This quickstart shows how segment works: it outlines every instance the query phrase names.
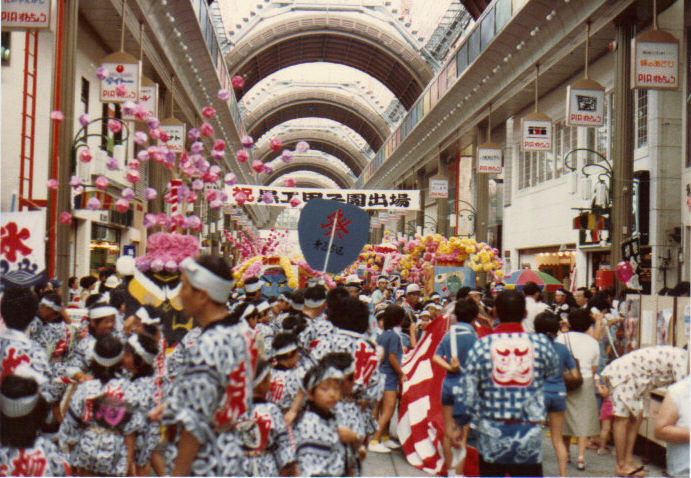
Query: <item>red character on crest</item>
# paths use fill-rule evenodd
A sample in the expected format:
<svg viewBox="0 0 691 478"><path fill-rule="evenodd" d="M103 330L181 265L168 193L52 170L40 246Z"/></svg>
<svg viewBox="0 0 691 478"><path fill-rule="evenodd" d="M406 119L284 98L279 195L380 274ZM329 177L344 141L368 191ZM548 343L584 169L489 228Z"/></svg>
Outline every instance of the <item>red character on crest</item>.
<svg viewBox="0 0 691 478"><path fill-rule="evenodd" d="M279 402L283 395L285 388L284 380L280 377L276 377L272 379L270 386L270 396L272 402Z"/></svg>
<svg viewBox="0 0 691 478"><path fill-rule="evenodd" d="M31 453L26 453L24 449L20 449L18 457L12 461L12 470L9 476L19 476L26 477L43 476L47 462L46 458L41 450L36 450Z"/></svg>
<svg viewBox="0 0 691 478"><path fill-rule="evenodd" d="M328 222L325 224L321 224L321 228L327 230L324 234L325 237L329 237L335 225L334 235L340 240L343 236L349 234L349 232L346 227L346 226L350 225L352 221L348 220L339 208L335 213L327 216Z"/></svg>
<svg viewBox="0 0 691 478"><path fill-rule="evenodd" d="M230 373L228 377L228 384L226 388L223 402L221 406L215 413L214 418L217 425L222 426L230 424L247 411L247 373L244 361Z"/></svg>
<svg viewBox="0 0 691 478"><path fill-rule="evenodd" d="M378 367L378 362L376 353L377 352L366 346L365 342L360 342L358 350L354 353L355 361L355 366L354 381L358 384L368 385L373 372Z"/></svg>
<svg viewBox="0 0 691 478"><path fill-rule="evenodd" d="M18 231L17 223L10 222L4 227L0 228L0 249L9 262L16 262L18 252L25 256L29 255L33 250L22 242L30 238L31 234L27 228L23 228Z"/></svg>
<svg viewBox="0 0 691 478"><path fill-rule="evenodd" d="M9 347L7 356L2 360L1 368L0 379L12 374L16 371L17 368L23 364L30 364L31 361L29 356L25 354L17 355L17 350L13 347Z"/></svg>
<svg viewBox="0 0 691 478"><path fill-rule="evenodd" d="M257 424L259 435L260 440L259 445L257 448L259 450L264 450L268 442L270 432L273 424L270 414L266 413L259 413L255 412L255 416L254 417Z"/></svg>

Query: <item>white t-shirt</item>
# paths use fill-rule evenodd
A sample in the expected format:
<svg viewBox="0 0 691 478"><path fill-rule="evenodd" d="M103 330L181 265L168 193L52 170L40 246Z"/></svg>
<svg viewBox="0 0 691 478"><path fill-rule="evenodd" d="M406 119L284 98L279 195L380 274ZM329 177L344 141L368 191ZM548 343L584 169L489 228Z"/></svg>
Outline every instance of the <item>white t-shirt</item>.
<svg viewBox="0 0 691 478"><path fill-rule="evenodd" d="M598 365L600 354L600 350L598 342L593 338L585 333L577 332L567 332L558 336L555 341L564 345L570 350L572 354L579 362L579 369L584 379L592 377L592 367Z"/></svg>
<svg viewBox="0 0 691 478"><path fill-rule="evenodd" d="M540 302L536 302L533 297L526 297L526 317L522 320L521 324L525 332L531 333L535 332L534 325L534 321L537 315L549 308L546 303Z"/></svg>
<svg viewBox="0 0 691 478"><path fill-rule="evenodd" d="M691 382L691 378L687 377L668 388L667 393L677 408L678 412L678 419L675 425L681 427L689 427L689 403ZM667 472L670 476L679 477L689 477L689 443L667 443Z"/></svg>

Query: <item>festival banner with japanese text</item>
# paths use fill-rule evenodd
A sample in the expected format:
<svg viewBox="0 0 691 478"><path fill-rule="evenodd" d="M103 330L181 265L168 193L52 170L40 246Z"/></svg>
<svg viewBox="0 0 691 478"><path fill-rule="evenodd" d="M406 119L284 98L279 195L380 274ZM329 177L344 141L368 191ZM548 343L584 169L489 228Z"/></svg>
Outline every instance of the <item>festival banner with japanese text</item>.
<svg viewBox="0 0 691 478"><path fill-rule="evenodd" d="M46 218L45 210L26 212L0 212L0 275L2 287L13 286L33 286L46 281L45 254L45 231L43 227L36 226L45 224Z"/></svg>
<svg viewBox="0 0 691 478"><path fill-rule="evenodd" d="M228 196L227 206L244 205L261 205L283 207L294 207L301 208L311 200L316 199L334 200L359 207L366 210L388 210L416 211L420 209L420 190L370 190L281 187L254 185L235 185L226 187L226 192Z"/></svg>

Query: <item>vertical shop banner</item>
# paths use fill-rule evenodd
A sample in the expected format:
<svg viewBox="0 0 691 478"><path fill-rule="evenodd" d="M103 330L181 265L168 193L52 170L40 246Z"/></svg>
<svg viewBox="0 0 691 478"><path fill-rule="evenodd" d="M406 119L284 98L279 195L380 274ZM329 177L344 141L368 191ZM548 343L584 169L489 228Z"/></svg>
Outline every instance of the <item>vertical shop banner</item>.
<svg viewBox="0 0 691 478"><path fill-rule="evenodd" d="M569 126L600 127L604 125L604 87L595 81L588 79L581 79L568 86L567 90L566 107L567 114L566 123Z"/></svg>
<svg viewBox="0 0 691 478"><path fill-rule="evenodd" d="M528 115L522 119L522 147L523 151L552 151L553 138L552 119L541 113L536 112Z"/></svg>
<svg viewBox="0 0 691 478"><path fill-rule="evenodd" d="M500 146L493 143L486 143L479 146L477 151L478 157L478 173L502 173L502 166L503 152Z"/></svg>
<svg viewBox="0 0 691 478"><path fill-rule="evenodd" d="M370 219L367 213L358 207L332 200L313 199L302 209L298 224L298 232L300 247L307 263L315 270L338 274L347 267L357 258L368 239L370 224ZM325 268L325 265L328 254L328 262Z"/></svg>
<svg viewBox="0 0 691 478"><path fill-rule="evenodd" d="M26 287L33 286L46 281L45 248L45 231L43 226L46 220L46 213L44 209L40 211L20 212L1 212L0 217L0 275L2 288L12 285Z"/></svg>
<svg viewBox="0 0 691 478"><path fill-rule="evenodd" d="M642 257L640 247L640 238L636 237L627 240L622 243L622 257L624 261L628 261L633 268L634 274L626 285L627 288L635 290L642 290L643 288L640 283L641 265Z"/></svg>
<svg viewBox="0 0 691 478"><path fill-rule="evenodd" d="M139 60L129 54L122 52L117 52L107 56L101 60L101 66L103 69L103 77L100 82L100 101L104 102L121 103L127 101L137 102L138 98L141 81L141 65Z"/></svg>
<svg viewBox="0 0 691 478"><path fill-rule="evenodd" d="M632 59L631 78L631 88L668 89L677 89L679 85L679 40L668 32L657 30L650 30L639 35L631 41L631 55Z"/></svg>
<svg viewBox="0 0 691 478"><path fill-rule="evenodd" d="M50 28L50 17L52 2L49 0L19 1L3 0L2 5L2 12L1 16L2 30L12 30L45 29Z"/></svg>

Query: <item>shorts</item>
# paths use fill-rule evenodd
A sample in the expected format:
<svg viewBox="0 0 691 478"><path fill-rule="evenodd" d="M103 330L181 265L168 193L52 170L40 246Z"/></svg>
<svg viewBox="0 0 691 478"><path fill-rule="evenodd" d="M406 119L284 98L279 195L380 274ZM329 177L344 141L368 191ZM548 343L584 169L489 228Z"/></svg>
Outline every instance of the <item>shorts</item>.
<svg viewBox="0 0 691 478"><path fill-rule="evenodd" d="M603 397L602 404L600 410L600 414L599 418L601 421L614 419L613 406L612 402L609 397Z"/></svg>
<svg viewBox="0 0 691 478"><path fill-rule="evenodd" d="M384 373L385 380L384 391L398 391L399 379L398 375L395 373Z"/></svg>
<svg viewBox="0 0 691 478"><path fill-rule="evenodd" d="M566 409L566 392L546 391L544 393L545 408L548 413L557 412L564 412Z"/></svg>
<svg viewBox="0 0 691 478"><path fill-rule="evenodd" d="M442 385L441 398L441 402L442 406L454 406L454 396L453 389L458 383L458 379L453 380L449 380L445 379Z"/></svg>

